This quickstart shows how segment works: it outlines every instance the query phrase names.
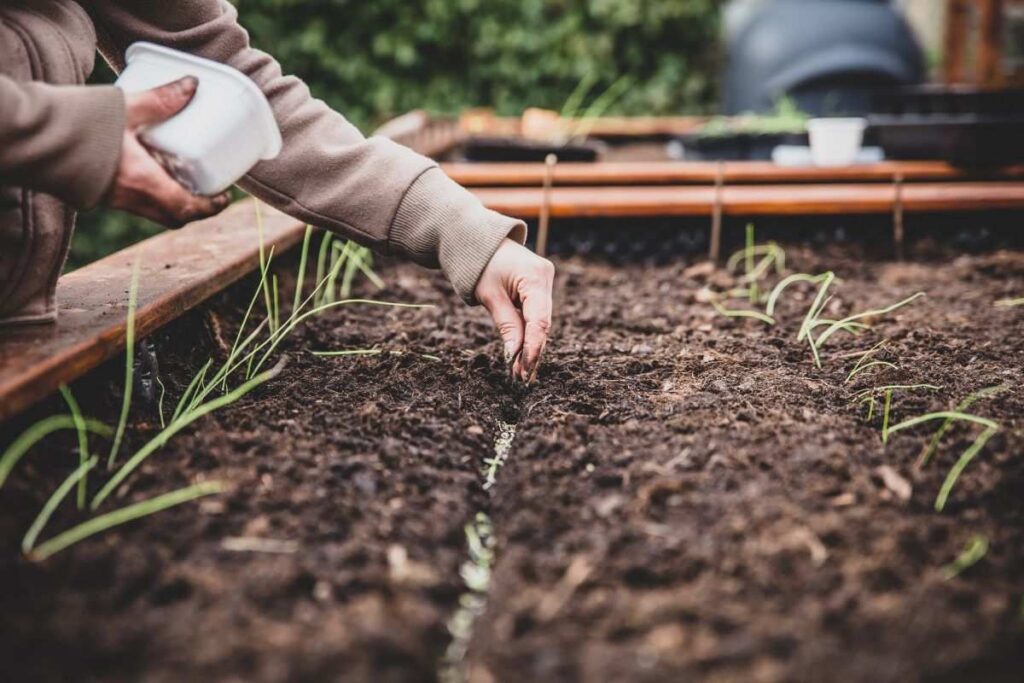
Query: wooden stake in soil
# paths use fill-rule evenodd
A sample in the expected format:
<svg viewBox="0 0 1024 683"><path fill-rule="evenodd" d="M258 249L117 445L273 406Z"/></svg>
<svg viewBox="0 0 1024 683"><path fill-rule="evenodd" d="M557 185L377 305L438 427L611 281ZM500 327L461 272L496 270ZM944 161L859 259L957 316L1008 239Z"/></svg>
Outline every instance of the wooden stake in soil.
<svg viewBox="0 0 1024 683"><path fill-rule="evenodd" d="M893 229L893 238L897 259L904 260L904 222L903 199L903 189L904 181L902 173L896 173L894 177Z"/></svg>
<svg viewBox="0 0 1024 683"><path fill-rule="evenodd" d="M719 162L717 168L715 183L715 190L709 253L709 258L712 263L717 265L720 259L721 235L723 203L723 190L725 171L725 162Z"/></svg>
<svg viewBox="0 0 1024 683"><path fill-rule="evenodd" d="M558 160L556 154L549 154L545 159L545 165L543 183L542 197L538 227L538 233L536 253L542 257L546 256L549 231L550 215L551 193L554 171Z"/></svg>

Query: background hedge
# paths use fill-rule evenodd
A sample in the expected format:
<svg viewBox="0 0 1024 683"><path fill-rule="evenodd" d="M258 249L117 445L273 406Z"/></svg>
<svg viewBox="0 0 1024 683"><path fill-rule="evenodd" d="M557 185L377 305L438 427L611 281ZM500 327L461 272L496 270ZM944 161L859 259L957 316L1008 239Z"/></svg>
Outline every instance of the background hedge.
<svg viewBox="0 0 1024 683"><path fill-rule="evenodd" d="M610 112L626 114L702 113L708 111L715 97L715 78L718 68L719 3L715 0L234 0L256 46L275 55L287 71L305 79L315 93L366 131L396 115L420 107L436 113L456 113L469 106L489 106L506 115L517 115L528 105L559 109L585 74L596 79L592 92L596 96L622 75L630 74L632 85ZM79 265L159 230L141 220L100 210L82 217L73 249L72 265Z"/></svg>

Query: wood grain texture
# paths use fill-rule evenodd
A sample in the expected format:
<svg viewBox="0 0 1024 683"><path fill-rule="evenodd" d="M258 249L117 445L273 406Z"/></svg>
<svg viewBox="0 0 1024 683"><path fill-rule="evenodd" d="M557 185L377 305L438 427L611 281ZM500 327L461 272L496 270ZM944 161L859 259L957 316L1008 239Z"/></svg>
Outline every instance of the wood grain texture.
<svg viewBox="0 0 1024 683"><path fill-rule="evenodd" d="M72 381L124 349L128 291L134 261L142 260L136 321L137 338L141 338L174 319L244 276L258 265L259 242L253 200L244 200L232 206L219 216L189 225L177 231L167 231L62 277L57 285L59 313L57 324L0 329L0 421L12 416L56 390L60 384ZM279 254L302 239L304 224L263 205L265 245Z"/></svg>
<svg viewBox="0 0 1024 683"><path fill-rule="evenodd" d="M893 162L833 168L801 167L781 167L769 162L725 162L724 167L725 184L771 183L856 182L890 182L900 174L906 182L979 180L980 176L953 167L943 162ZM708 184L716 181L719 162L600 162L596 163L559 163L554 173L554 184L562 186L581 185L635 185ZM453 179L466 187L540 186L544 177L544 163L466 163L442 163L443 170ZM1024 179L1024 165L992 171L985 179Z"/></svg>
<svg viewBox="0 0 1024 683"><path fill-rule="evenodd" d="M771 185L727 186L722 189L722 209L724 214L741 216L879 214L892 212L896 198L896 190L893 184L829 184L825 185ZM644 216L711 216L715 202L715 186L681 187L557 187L552 190L550 210L552 218ZM907 212L1014 210L1024 209L1024 182L984 183L907 183L902 189L902 210ZM540 188L475 188L471 191L491 209L524 219L538 218L542 197Z"/></svg>

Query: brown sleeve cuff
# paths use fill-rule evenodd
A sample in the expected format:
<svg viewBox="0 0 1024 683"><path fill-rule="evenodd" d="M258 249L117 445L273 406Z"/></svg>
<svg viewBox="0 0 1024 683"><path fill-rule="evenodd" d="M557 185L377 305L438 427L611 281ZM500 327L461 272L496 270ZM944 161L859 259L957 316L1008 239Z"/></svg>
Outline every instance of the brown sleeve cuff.
<svg viewBox="0 0 1024 683"><path fill-rule="evenodd" d="M509 238L524 244L526 237L526 226L523 222L487 209L477 198L453 181L439 167L432 167L421 174L408 189L395 215L388 240L388 249L422 265L433 268L440 267L459 295L469 304L476 304L475 288L484 269L503 240Z"/></svg>

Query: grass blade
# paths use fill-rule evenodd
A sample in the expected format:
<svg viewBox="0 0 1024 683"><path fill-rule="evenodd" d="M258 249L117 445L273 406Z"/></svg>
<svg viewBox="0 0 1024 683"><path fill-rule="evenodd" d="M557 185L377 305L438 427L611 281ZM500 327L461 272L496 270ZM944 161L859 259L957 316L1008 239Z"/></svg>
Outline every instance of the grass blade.
<svg viewBox="0 0 1024 683"><path fill-rule="evenodd" d="M88 473L98 462L98 458L94 457L81 464L74 470L54 492L44 505L26 533L22 542L22 551L26 554L30 553L40 533L45 527L53 513L63 501L75 485L84 482Z"/></svg>
<svg viewBox="0 0 1024 683"><path fill-rule="evenodd" d="M30 559L37 561L42 561L76 543L96 534L126 523L205 496L221 492L223 487L217 482L206 482L181 489L92 518L50 539L31 552Z"/></svg>
<svg viewBox="0 0 1024 683"><path fill-rule="evenodd" d="M950 419L971 422L982 426L988 429L998 429L998 424L989 419L980 417L972 414L953 411L941 411L923 415L908 419L893 426L889 430L890 434L917 426L930 421Z"/></svg>
<svg viewBox="0 0 1024 683"><path fill-rule="evenodd" d="M941 440L951 427L956 420L952 418L947 418L942 425L936 432L925 449L923 450L916 463L917 469L925 466L938 447ZM1002 391L1006 388L1003 384L982 389L966 397L956 408L955 412L961 413L965 411L978 400L992 396Z"/></svg>
<svg viewBox="0 0 1024 683"><path fill-rule="evenodd" d="M566 119L575 117L584 99L593 86L596 80L593 70L589 70L581 79L565 102L560 113L560 118Z"/></svg>
<svg viewBox="0 0 1024 683"><path fill-rule="evenodd" d="M989 548L989 542L987 537L980 535L975 535L970 539L961 552L954 561L943 568L943 575L946 580L951 580L980 561L986 555Z"/></svg>
<svg viewBox="0 0 1024 683"><path fill-rule="evenodd" d="M827 292L835 277L831 270L817 277L820 286L814 300L808 310L802 323L797 339L799 341L809 334L813 323L818 317L828 301ZM812 348L815 346L812 339Z"/></svg>
<svg viewBox="0 0 1024 683"><path fill-rule="evenodd" d="M0 459L0 487L4 484L13 469L23 456L37 443L54 432L65 429L77 429L77 425L73 417L66 415L57 415L43 419L27 428L4 452ZM83 425L87 431L109 438L114 434L111 428L95 420L85 418Z"/></svg>
<svg viewBox="0 0 1024 683"><path fill-rule="evenodd" d="M137 301L140 270L141 261L137 258L133 265L129 294L126 327L126 349L125 354L126 360L122 407L107 462L108 469L113 468L123 437L131 404L134 381L135 318Z"/></svg>
<svg viewBox="0 0 1024 683"><path fill-rule="evenodd" d="M267 318L271 321L271 330L274 331L273 322L273 307L269 283L265 275L269 269L272 257L268 258L265 250L264 225L262 214L262 204L259 199L254 199L254 206L258 235L259 261L261 272L263 275L261 283L264 300L267 314Z"/></svg>
<svg viewBox="0 0 1024 683"><path fill-rule="evenodd" d="M311 225L306 226L302 248L300 254L300 261L293 302L292 311L296 310L299 306L302 299L302 293L306 272L309 249L313 230Z"/></svg>
<svg viewBox="0 0 1024 683"><path fill-rule="evenodd" d="M173 413L170 421L172 424L185 412L187 407L203 381L207 372L213 361L211 358L201 368L195 375L180 398Z"/></svg>
<svg viewBox="0 0 1024 683"><path fill-rule="evenodd" d="M894 363L886 361L882 361L878 360L867 363L862 366L855 367L848 375L844 383L849 383L860 373L874 367L884 367L892 369L898 369L898 366Z"/></svg>
<svg viewBox="0 0 1024 683"><path fill-rule="evenodd" d="M237 401L256 387L277 376L283 367L283 363L279 363L276 367L253 378L226 394L203 404L194 410L183 415L176 421L172 422L167 429L163 430L147 443L114 474L92 500L90 508L94 510L150 455L164 445L172 437L190 424L210 413Z"/></svg>
<svg viewBox="0 0 1024 683"><path fill-rule="evenodd" d="M985 429L965 451L951 469L946 478L935 501L935 508L936 512L942 512L952 490L963 471L986 444L989 439L998 431L998 426L992 426Z"/></svg>
<svg viewBox="0 0 1024 683"><path fill-rule="evenodd" d="M747 318L755 319L770 325L775 325L775 319L759 311L750 310L730 309L726 308L716 301L711 302L718 313L726 317Z"/></svg>
<svg viewBox="0 0 1024 683"><path fill-rule="evenodd" d="M88 449L88 434L79 405L68 387L63 384L58 389L68 406L75 424L77 434L80 466L84 464L90 459ZM87 479L82 477L78 491L77 504L79 509L83 509L85 505Z"/></svg>
<svg viewBox="0 0 1024 683"><path fill-rule="evenodd" d="M879 317L892 312L912 302L921 297L925 296L925 292L918 292L913 295L901 301L881 309L871 310L850 316L834 323L830 326L817 338L816 345L820 347L836 332L840 330L845 326L860 319Z"/></svg>
<svg viewBox="0 0 1024 683"><path fill-rule="evenodd" d="M797 273L786 277L775 286L768 297L766 309L766 314L773 317L778 299L786 288L795 283L799 282L820 283L825 276L825 274L814 276L802 273Z"/></svg>

